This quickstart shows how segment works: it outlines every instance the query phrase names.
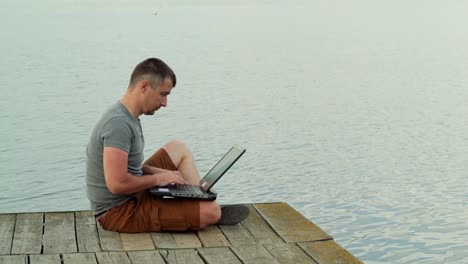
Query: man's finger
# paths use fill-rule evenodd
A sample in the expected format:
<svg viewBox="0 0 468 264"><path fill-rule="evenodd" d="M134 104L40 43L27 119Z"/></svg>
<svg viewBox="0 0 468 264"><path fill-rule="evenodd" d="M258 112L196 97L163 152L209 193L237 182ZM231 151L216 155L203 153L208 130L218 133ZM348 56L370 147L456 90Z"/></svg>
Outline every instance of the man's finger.
<svg viewBox="0 0 468 264"><path fill-rule="evenodd" d="M188 184L188 183L181 175L179 179L181 184Z"/></svg>

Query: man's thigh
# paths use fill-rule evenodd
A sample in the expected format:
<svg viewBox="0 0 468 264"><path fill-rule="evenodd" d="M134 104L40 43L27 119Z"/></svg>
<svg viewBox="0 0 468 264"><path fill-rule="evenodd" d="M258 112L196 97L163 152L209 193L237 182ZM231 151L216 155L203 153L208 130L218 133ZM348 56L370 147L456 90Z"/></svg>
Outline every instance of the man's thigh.
<svg viewBox="0 0 468 264"><path fill-rule="evenodd" d="M167 152L164 148L161 148L157 151L149 158L144 162L144 165L146 165L159 168L173 171L177 170L177 167L173 162L171 158Z"/></svg>

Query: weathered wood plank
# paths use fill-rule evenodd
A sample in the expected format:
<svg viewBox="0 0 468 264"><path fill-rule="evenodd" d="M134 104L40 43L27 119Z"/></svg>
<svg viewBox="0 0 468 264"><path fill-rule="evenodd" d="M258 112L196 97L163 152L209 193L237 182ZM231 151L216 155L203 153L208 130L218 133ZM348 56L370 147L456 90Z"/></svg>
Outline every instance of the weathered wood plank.
<svg viewBox="0 0 468 264"><path fill-rule="evenodd" d="M224 234L225 236L231 244L235 246L250 245L255 245L256 243L255 239L249 231L240 224L235 224L237 225L221 225L219 226Z"/></svg>
<svg viewBox="0 0 468 264"><path fill-rule="evenodd" d="M77 252L77 245L76 243L75 232L74 213L45 213L45 224L43 239L44 250L44 254L55 253L72 253Z"/></svg>
<svg viewBox="0 0 468 264"><path fill-rule="evenodd" d="M162 257L158 251L154 250L152 251L137 251L129 252L127 253L132 263L133 264L165 264L165 263Z"/></svg>
<svg viewBox="0 0 468 264"><path fill-rule="evenodd" d="M171 233L151 233L151 236L156 248L177 248L177 245L174 239L173 238Z"/></svg>
<svg viewBox="0 0 468 264"><path fill-rule="evenodd" d="M42 247L43 216L43 213L33 213L31 214L17 214L16 217L15 229L11 254L40 254Z"/></svg>
<svg viewBox="0 0 468 264"><path fill-rule="evenodd" d="M272 204L254 204L254 206L264 218L283 239L285 242L305 242L310 241L329 240L333 238L329 235L286 203L276 203Z"/></svg>
<svg viewBox="0 0 468 264"><path fill-rule="evenodd" d="M149 233L120 233L120 237L122 242L123 248L125 251L142 250L154 250L155 248L151 237Z"/></svg>
<svg viewBox="0 0 468 264"><path fill-rule="evenodd" d="M333 240L327 241L307 242L301 243L297 243L301 248L319 264L332 263L345 263L349 264L358 263L363 263L355 257L350 253L339 245Z"/></svg>
<svg viewBox="0 0 468 264"><path fill-rule="evenodd" d="M161 253L165 261L169 264L204 264L203 260L200 257L194 249L177 249L175 250L160 250Z"/></svg>
<svg viewBox="0 0 468 264"><path fill-rule="evenodd" d="M48 255L30 255L29 258L30 259L29 263L32 264L61 264L61 262L59 254L50 254Z"/></svg>
<svg viewBox="0 0 468 264"><path fill-rule="evenodd" d="M96 252L95 254L99 264L131 264L130 260L125 252Z"/></svg>
<svg viewBox="0 0 468 264"><path fill-rule="evenodd" d="M0 255L5 255L10 254L12 246L13 238L13 234L15 225L16 217L14 214L4 214L0 215Z"/></svg>
<svg viewBox="0 0 468 264"><path fill-rule="evenodd" d="M232 249L237 256L241 259L242 263L249 264L271 264L273 263L278 264L279 262L261 245L248 245L246 246L240 246L232 247Z"/></svg>
<svg viewBox="0 0 468 264"><path fill-rule="evenodd" d="M198 249L198 251L205 262L209 264L215 264L219 263L228 264L241 264L241 262L240 261L230 249L226 247L222 247L218 248L202 248Z"/></svg>
<svg viewBox="0 0 468 264"><path fill-rule="evenodd" d="M99 225L101 224L97 224L98 233L102 251L123 251L123 246L118 232L109 231L104 229Z"/></svg>
<svg viewBox="0 0 468 264"><path fill-rule="evenodd" d="M96 226L96 222L92 211L83 211L81 212L75 212L76 229L78 252L96 252L101 251L99 244L99 239Z"/></svg>
<svg viewBox="0 0 468 264"><path fill-rule="evenodd" d="M249 217L240 224L245 228L251 233L258 243L263 244L282 243L283 241L271 228L265 221L258 213L255 208L251 205L249 205L250 213Z"/></svg>
<svg viewBox="0 0 468 264"><path fill-rule="evenodd" d="M26 264L27 262L27 256L25 255L10 255L6 256L0 256L0 263L3 264Z"/></svg>
<svg viewBox="0 0 468 264"><path fill-rule="evenodd" d="M203 246L197 236L193 233L172 233L172 236L178 248L198 248Z"/></svg>
<svg viewBox="0 0 468 264"><path fill-rule="evenodd" d="M202 230L197 232L199 238L201 242L204 247L221 247L230 246L230 244L222 232L218 227L214 225L215 226L210 226Z"/></svg>
<svg viewBox="0 0 468 264"><path fill-rule="evenodd" d="M317 263L295 244L289 243L282 243L280 244L267 244L263 245L278 261L278 262L286 264L292 263L301 264Z"/></svg>
<svg viewBox="0 0 468 264"><path fill-rule="evenodd" d="M166 263L323 263L363 263L337 244L320 229L287 204L282 203L249 205L252 212L247 219L238 225L212 226L196 233L190 232L128 234L108 231L97 225L91 211L86 211L71 213L45 213L0 215L0 264L28 264L28 253L31 257L29 263L33 264L37 263L72 264L78 263L89 264L111 264ZM43 253L63 253L61 260L59 254L50 254L40 255L43 241ZM67 253L68 248L73 248L72 253ZM109 252L94 252L102 249ZM320 231L326 236L320 238ZM92 253L80 253L84 251Z"/></svg>
<svg viewBox="0 0 468 264"><path fill-rule="evenodd" d="M69 253L67 254L63 254L63 264L97 264L97 261L95 256L94 253Z"/></svg>

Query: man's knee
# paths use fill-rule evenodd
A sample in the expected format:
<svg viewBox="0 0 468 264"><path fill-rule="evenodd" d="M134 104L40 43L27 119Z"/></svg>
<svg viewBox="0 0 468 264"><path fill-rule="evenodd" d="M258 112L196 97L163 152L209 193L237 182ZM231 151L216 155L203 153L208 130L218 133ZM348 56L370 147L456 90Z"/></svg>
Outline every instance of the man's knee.
<svg viewBox="0 0 468 264"><path fill-rule="evenodd" d="M188 146L183 142L179 140L172 140L168 142L162 147L165 148L167 150L182 151L188 150Z"/></svg>
<svg viewBox="0 0 468 264"><path fill-rule="evenodd" d="M200 229L202 229L217 223L221 217L221 211L220 206L215 202L211 202L204 201L200 202Z"/></svg>
<svg viewBox="0 0 468 264"><path fill-rule="evenodd" d="M172 140L165 144L163 147L165 149L169 156L172 160L174 164L178 167L179 165L185 157L191 153L188 147L184 142L177 140Z"/></svg>

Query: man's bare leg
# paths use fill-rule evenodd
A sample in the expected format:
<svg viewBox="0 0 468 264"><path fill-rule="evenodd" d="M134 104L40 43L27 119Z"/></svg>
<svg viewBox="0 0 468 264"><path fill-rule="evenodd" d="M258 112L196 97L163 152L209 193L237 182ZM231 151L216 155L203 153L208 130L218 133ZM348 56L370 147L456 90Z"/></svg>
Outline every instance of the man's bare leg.
<svg viewBox="0 0 468 264"><path fill-rule="evenodd" d="M220 220L221 216L221 209L217 202L213 201L200 201L200 228L194 229L196 230L203 229L211 225L215 224Z"/></svg>
<svg viewBox="0 0 468 264"><path fill-rule="evenodd" d="M235 205L222 208L219 205L216 201L200 201L200 229L206 228L207 226L219 223L226 224L236 224L243 220L248 216L250 211L249 208L243 205ZM167 152L172 161L186 181L197 186L199 183L200 177L198 171L194 162L192 154L188 147L183 143L179 141L172 141L163 146L163 147Z"/></svg>
<svg viewBox="0 0 468 264"><path fill-rule="evenodd" d="M191 184L195 185L199 184L200 177L193 158L192 154L190 150L183 142L177 141L171 141L162 147L166 150L166 151L176 167L183 177L187 181ZM220 207L217 202L213 201L200 201L200 229L206 228L207 226L212 225L217 223L221 217L221 211Z"/></svg>
<svg viewBox="0 0 468 264"><path fill-rule="evenodd" d="M173 140L164 145L163 148L166 150L177 169L181 174L184 179L188 182L193 185L198 185L200 180L198 169L197 169L191 152L189 148L184 143L179 141Z"/></svg>

